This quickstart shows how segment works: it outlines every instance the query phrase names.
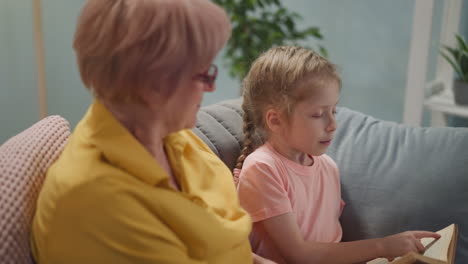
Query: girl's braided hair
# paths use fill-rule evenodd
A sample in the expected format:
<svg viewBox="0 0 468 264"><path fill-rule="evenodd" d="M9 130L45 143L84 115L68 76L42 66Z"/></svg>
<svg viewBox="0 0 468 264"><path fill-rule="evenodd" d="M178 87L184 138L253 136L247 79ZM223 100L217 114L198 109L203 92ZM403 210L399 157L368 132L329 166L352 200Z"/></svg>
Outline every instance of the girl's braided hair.
<svg viewBox="0 0 468 264"><path fill-rule="evenodd" d="M243 119L243 128L244 136L243 147L237 161L236 168L241 169L246 157L267 140L268 136L268 131L265 122L265 115L268 110L272 108L280 110L288 119L296 104L305 99L313 93L314 88L321 85L324 81L336 81L341 87L341 79L337 72L335 65L314 51L305 48L294 46L278 46L270 49L257 58L253 63L248 73L243 82L243 101L242 108L244 112ZM308 85L302 85L305 81Z"/></svg>

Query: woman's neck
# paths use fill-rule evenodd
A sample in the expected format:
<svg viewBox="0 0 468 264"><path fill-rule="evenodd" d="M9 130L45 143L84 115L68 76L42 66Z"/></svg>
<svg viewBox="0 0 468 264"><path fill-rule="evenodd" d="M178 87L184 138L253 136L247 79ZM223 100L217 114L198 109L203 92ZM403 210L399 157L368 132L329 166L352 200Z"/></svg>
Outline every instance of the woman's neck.
<svg viewBox="0 0 468 264"><path fill-rule="evenodd" d="M164 124L163 120L158 115L158 114L139 104L120 104L117 106L104 102L103 103L106 107L123 126L157 159L162 156L165 156L163 140L169 133L169 129Z"/></svg>
<svg viewBox="0 0 468 264"><path fill-rule="evenodd" d="M139 104L124 104L117 106L103 102L106 107L123 126L136 138L155 159L169 175L170 181L173 187L180 190L180 188L172 170L168 157L164 147L164 139L170 132L169 128L161 117L161 111L154 111Z"/></svg>

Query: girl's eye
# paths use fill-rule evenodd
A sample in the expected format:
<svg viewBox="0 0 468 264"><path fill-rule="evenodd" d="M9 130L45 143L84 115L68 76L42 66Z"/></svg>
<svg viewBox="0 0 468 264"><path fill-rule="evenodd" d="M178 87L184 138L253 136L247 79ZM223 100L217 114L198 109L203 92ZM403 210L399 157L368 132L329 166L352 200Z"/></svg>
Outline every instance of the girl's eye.
<svg viewBox="0 0 468 264"><path fill-rule="evenodd" d="M317 114L312 114L311 117L315 118L319 118L323 116L323 113L319 113Z"/></svg>
<svg viewBox="0 0 468 264"><path fill-rule="evenodd" d="M337 113L336 109L335 111L334 109L333 114L336 115Z"/></svg>

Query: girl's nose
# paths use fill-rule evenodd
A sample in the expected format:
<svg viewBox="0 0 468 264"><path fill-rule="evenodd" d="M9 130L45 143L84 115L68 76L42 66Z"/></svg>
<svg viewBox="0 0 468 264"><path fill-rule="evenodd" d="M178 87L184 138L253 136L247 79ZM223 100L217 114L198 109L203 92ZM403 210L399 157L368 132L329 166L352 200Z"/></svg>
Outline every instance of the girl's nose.
<svg viewBox="0 0 468 264"><path fill-rule="evenodd" d="M332 132L336 130L337 128L337 124L336 119L334 115L331 115L329 122L327 126L327 130L328 132Z"/></svg>

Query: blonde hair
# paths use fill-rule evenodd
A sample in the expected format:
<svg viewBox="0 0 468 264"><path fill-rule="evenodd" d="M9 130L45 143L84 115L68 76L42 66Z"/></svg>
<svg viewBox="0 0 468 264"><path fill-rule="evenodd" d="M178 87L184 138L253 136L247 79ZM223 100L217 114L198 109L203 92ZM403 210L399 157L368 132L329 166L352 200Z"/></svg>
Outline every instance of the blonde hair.
<svg viewBox="0 0 468 264"><path fill-rule="evenodd" d="M282 112L288 120L296 104L306 99L314 93L314 89L318 87L322 87L324 82L336 81L341 87L341 79L336 69L335 65L315 52L301 47L293 46L280 46L271 48L254 61L248 73L243 82L243 101L242 108L244 112L243 118L244 128L243 126L244 136L243 147L240 155L237 161L236 168L241 169L244 161L247 156L266 141L268 133L264 118L267 110L271 108L274 108Z"/></svg>
<svg viewBox="0 0 468 264"><path fill-rule="evenodd" d="M203 67L208 67L212 60L229 38L231 30L229 20L224 10L207 0L88 0L84 6L79 17L73 46L76 52L77 60L82 80L86 87L91 90L96 97L114 100L135 100L140 101L144 89L152 89L164 96L170 96L180 82L187 81Z"/></svg>

